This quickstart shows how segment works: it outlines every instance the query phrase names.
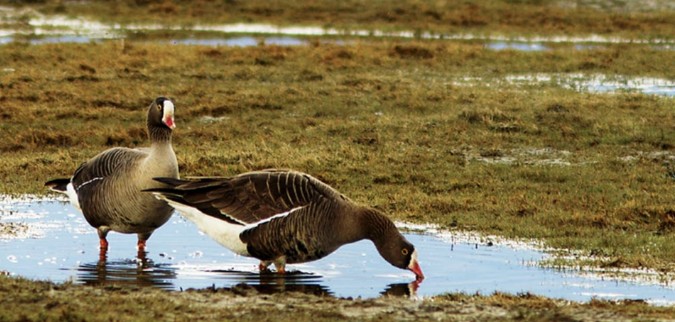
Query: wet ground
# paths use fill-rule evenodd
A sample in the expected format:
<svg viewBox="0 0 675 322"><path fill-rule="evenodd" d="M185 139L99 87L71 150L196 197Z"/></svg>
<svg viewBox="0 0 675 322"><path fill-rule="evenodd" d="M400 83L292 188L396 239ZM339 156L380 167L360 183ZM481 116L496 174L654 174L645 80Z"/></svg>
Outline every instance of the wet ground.
<svg viewBox="0 0 675 322"><path fill-rule="evenodd" d="M649 46L663 50L674 50L675 46L670 40L662 39L639 40L597 36L575 37L564 36L552 37L518 37L484 36L469 34L441 34L408 31L390 32L375 30L342 30L312 26L298 26L282 27L268 24L244 23L217 25L195 25L190 27L166 26L147 24L107 24L82 18L73 18L61 16L45 16L33 11L27 23L33 31L6 29L0 29L0 45L16 42L25 42L35 45L54 43L85 43L127 39L185 45L246 47L262 45L303 46L315 43L331 43L344 44L368 37L372 39L384 38L395 39L424 39L442 41L468 41L481 43L490 50L541 51L551 50L555 46L571 46L576 50L592 50L606 45L628 43L637 46ZM675 82L666 79L625 77L620 75L609 76L600 74L591 75L571 74L525 74L521 75L510 75L502 79L464 79L454 80L452 84L473 86L502 82L518 85L533 86L553 83L559 86L579 91L603 93L626 92L634 92L674 97L675 93ZM0 20L15 21L20 14L9 8L4 8L0 13ZM166 35L189 34L186 37ZM161 36L152 36L157 32Z"/></svg>
<svg viewBox="0 0 675 322"><path fill-rule="evenodd" d="M578 91L600 93L632 92L671 97L675 96L675 82L671 80L645 77L628 77L619 75L609 76L601 74L581 74L558 73L554 74L530 74L510 75L497 79L484 79L476 77L467 77L452 81L453 85L462 86L488 85L502 83L520 86L535 86L551 84ZM235 36L225 34L221 37L202 38L194 37L190 38L156 39L143 41L162 42L175 45L184 45L245 47L263 45L292 46L305 46L311 43L310 39L298 37L282 35L272 36L268 35L258 36ZM37 45L53 43L84 43L110 41L109 39L76 34L53 35L15 38L11 35L3 36L0 32L0 45L20 41L25 41L33 45ZM520 41L486 40L484 46L492 50L545 51L550 49L545 42ZM598 46L585 43L575 43L575 50L588 50ZM324 38L319 41L326 43L345 44L351 40L328 39ZM663 50L672 50L672 47L665 46Z"/></svg>
<svg viewBox="0 0 675 322"><path fill-rule="evenodd" d="M312 294L325 294L343 297L373 298L383 294L425 297L450 292L491 294L497 291L515 294L527 293L584 302L594 298L615 300L626 299L641 299L653 304L668 305L675 303L675 287L586 276L574 271L562 271L542 268L537 263L548 255L529 247L505 242L479 242L466 240L457 234L433 230L405 235L419 249L422 267L427 277L415 292L412 282L414 278L412 273L394 268L381 259L370 242L364 241L345 246L327 258L314 262L290 266L291 274L283 278L273 274L258 274L256 260L235 255L203 235L189 222L176 215L151 237L147 253L138 255L135 249L135 236L111 233L109 237L111 247L106 258L99 258L97 235L78 212L68 204L60 201L33 199L9 200L0 203L0 266L0 270L13 275L37 279L47 279L58 282L65 281L93 285L123 284L154 287L172 290L183 290L191 288L230 287L244 283L263 293L271 293L294 290Z"/></svg>

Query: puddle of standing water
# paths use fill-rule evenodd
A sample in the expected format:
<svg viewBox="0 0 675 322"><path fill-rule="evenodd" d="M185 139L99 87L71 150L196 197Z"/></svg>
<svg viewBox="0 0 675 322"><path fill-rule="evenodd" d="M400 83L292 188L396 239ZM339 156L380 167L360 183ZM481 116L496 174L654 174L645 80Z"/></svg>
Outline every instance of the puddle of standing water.
<svg viewBox="0 0 675 322"><path fill-rule="evenodd" d="M601 93L606 93L629 92L671 97L675 97L675 81L665 79L645 77L631 77L618 75L610 76L599 74L564 73L558 74L535 73L535 74L508 75L504 77L492 79L488 79L479 77L464 77L453 81L453 85L460 86L492 86L496 87L502 84L521 86L555 85L580 92Z"/></svg>
<svg viewBox="0 0 675 322"><path fill-rule="evenodd" d="M0 22L4 22L8 27L0 28L0 37L19 35L31 35L53 37L81 36L94 40L126 38L130 33L142 33L158 31L169 32L212 33L228 35L256 35L286 37L311 37L384 38L419 39L450 41L484 41L488 48L499 50L506 49L533 51L541 51L549 48L544 44L555 43L566 43L581 44L577 49L581 50L593 48L593 44L628 44L657 46L665 50L673 50L673 41L667 38L657 39L639 39L590 35L570 36L566 35L540 36L509 36L497 34L441 33L420 30L416 31L408 30L392 31L361 29L344 29L316 26L284 26L261 23L240 23L184 26L161 24L131 24L105 23L80 17L72 17L61 15L45 15L33 9L0 6ZM23 28L12 29L12 25L18 25Z"/></svg>
<svg viewBox="0 0 675 322"><path fill-rule="evenodd" d="M143 260L138 259L135 247L136 235L109 234L110 247L106 259L99 258L97 233L86 222L78 211L65 202L50 200L23 200L9 199L0 203L0 227L14 226L17 236L0 229L0 271L33 279L47 279L58 282L67 281L88 285L129 284L175 290L191 288L231 287L243 282L265 293L291 290L344 297L376 297L382 294L410 295L412 291L408 284L414 280L413 274L390 266L377 253L371 242L364 241L344 246L331 255L319 261L288 266L291 273L282 278L274 274L258 274L257 260L235 255L202 234L189 222L176 215L164 226L156 231L148 243L148 252ZM593 298L612 299L641 299L653 304L672 305L675 301L675 293L672 287L615 280L584 277L574 272L565 272L537 267L537 263L546 257L544 253L530 249L497 244L493 246L475 243L451 241L452 234L433 232L429 233L407 233L406 237L419 249L422 268L426 276L416 292L416 296L429 296L452 292L491 294L496 291L511 293L529 292L534 294L577 301L587 301Z"/></svg>
<svg viewBox="0 0 675 322"><path fill-rule="evenodd" d="M493 41L495 42L490 42L485 45L487 49L488 48L494 50L505 50L510 49L508 50L529 51L543 51L549 48L541 43L517 42Z"/></svg>
<svg viewBox="0 0 675 322"><path fill-rule="evenodd" d="M261 44L283 46L300 46L309 44L309 42L300 38L288 37L268 37L264 38L250 37L219 38L200 39L196 38L180 39L171 40L170 43L174 44L187 45L214 46L241 47L249 47L261 45Z"/></svg>

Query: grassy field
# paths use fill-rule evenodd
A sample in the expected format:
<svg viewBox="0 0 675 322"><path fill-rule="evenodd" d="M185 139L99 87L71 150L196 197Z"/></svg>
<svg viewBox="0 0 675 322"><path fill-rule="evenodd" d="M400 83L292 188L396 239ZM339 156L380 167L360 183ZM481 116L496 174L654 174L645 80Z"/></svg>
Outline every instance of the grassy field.
<svg viewBox="0 0 675 322"><path fill-rule="evenodd" d="M182 176L227 175L270 167L292 168L310 173L328 182L355 200L379 208L396 220L435 223L446 229L469 230L515 238L537 238L549 246L591 256L590 263L602 267L642 267L672 274L675 270L675 118L674 98L629 92L601 94L571 90L553 82L515 83L504 80L511 75L600 75L675 79L675 51L647 45L607 44L580 51L569 44L558 44L545 51L493 51L476 42L360 39L345 47L318 41L299 47L260 46L241 48L188 46L116 40L101 43L29 45L15 42L0 47L0 194L46 194L43 181L71 174L78 164L104 149L115 146L146 146L145 109L157 95L173 97L177 110L174 143ZM541 33L597 33L632 37L647 29L646 37L673 37L672 10L634 11L595 9L600 1L576 9L539 1L464 1L461 10L480 10L486 23L454 24L454 1L440 6L423 1L403 3L405 10L381 10L385 3L377 1L367 10L362 2L344 2L341 7L328 10L328 2L312 2L313 15L301 15L291 3L232 2L232 16L210 16L215 2L205 2L203 12L187 11L182 2L151 3L134 10L138 1L105 6L94 1L98 13L115 12L129 19L151 21L166 16L188 20L196 16L214 22L261 21L402 29L520 33L542 25ZM38 7L48 13L91 14L85 6L46 1ZM521 299L511 313L543 307ZM440 22L420 17L435 10L440 11ZM649 317L663 318L674 312L665 310ZM562 259L554 265L581 265ZM637 304L636 312L655 312ZM611 23L600 25L586 15ZM612 312L611 304L595 302ZM386 16L373 20L374 11Z"/></svg>
<svg viewBox="0 0 675 322"><path fill-rule="evenodd" d="M652 65L650 61L675 62L673 52L637 46L611 46L605 49L575 51L563 48L544 52L490 51L479 45L413 41L405 42L371 41L345 47L321 44L299 47L220 48L113 42L99 44L7 45L0 47L0 64L7 67L2 76L1 176L1 194L44 193L43 181L71 173L81 161L111 146L143 146L147 142L144 126L145 108L155 96L168 95L176 100L178 125L174 141L183 176L226 175L270 167L292 168L312 173L360 202L367 202L400 220L437 223L446 228L466 229L512 237L541 238L552 247L580 249L605 258L606 264L672 271L675 248L675 188L672 177L675 122L671 98L630 93L608 94L579 93L553 84L483 86L454 84L466 75L478 75L488 80L511 74L576 72L669 77L663 73L675 69Z"/></svg>

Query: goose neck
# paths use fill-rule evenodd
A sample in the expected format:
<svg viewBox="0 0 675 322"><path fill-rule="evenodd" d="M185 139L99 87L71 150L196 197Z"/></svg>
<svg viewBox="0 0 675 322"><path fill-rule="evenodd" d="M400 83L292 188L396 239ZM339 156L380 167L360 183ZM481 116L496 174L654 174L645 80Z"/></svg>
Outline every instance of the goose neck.
<svg viewBox="0 0 675 322"><path fill-rule="evenodd" d="M365 238L372 240L377 245L385 242L392 233L399 233L392 221L382 213L374 209L364 209L361 214L362 225L366 236Z"/></svg>
<svg viewBox="0 0 675 322"><path fill-rule="evenodd" d="M158 144L170 144L171 142L172 130L166 127L158 126L149 124L148 127L150 141L151 141L153 145Z"/></svg>

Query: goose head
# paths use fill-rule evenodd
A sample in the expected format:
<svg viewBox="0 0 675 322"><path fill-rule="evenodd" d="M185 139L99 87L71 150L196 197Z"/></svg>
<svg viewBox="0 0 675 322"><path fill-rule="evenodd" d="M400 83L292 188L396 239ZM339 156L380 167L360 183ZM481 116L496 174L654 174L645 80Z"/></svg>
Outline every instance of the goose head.
<svg viewBox="0 0 675 322"><path fill-rule="evenodd" d="M390 219L378 210L367 208L362 208L361 216L368 235L368 239L372 240L382 258L395 267L412 271L416 275L416 279L419 283L425 278L419 265L417 252L413 244L411 243L403 236Z"/></svg>
<svg viewBox="0 0 675 322"><path fill-rule="evenodd" d="M376 244L377 250L384 259L392 265L399 268L412 271L415 275L417 281L421 281L424 279L424 275L419 264L417 256L417 252L413 244L409 242L399 233L390 237L381 243L380 245Z"/></svg>
<svg viewBox="0 0 675 322"><path fill-rule="evenodd" d="M174 115L174 106L173 102L169 99L165 97L157 97L152 103L149 108L148 113L148 125L150 128L157 127L162 127L167 128L172 130L175 128Z"/></svg>

